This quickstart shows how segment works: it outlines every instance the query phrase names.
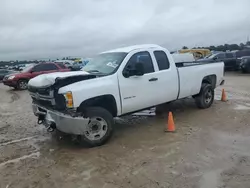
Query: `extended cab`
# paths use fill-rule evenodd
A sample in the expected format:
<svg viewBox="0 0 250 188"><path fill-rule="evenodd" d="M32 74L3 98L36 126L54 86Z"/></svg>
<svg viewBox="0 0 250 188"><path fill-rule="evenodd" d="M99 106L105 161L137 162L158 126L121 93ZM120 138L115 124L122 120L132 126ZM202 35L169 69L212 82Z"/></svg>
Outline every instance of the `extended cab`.
<svg viewBox="0 0 250 188"><path fill-rule="evenodd" d="M113 118L122 115L129 114L161 104L190 96L194 97L198 108L208 108L213 103L214 97L214 90L218 85L223 84L224 66L223 62L208 63L184 62L176 64L168 50L157 45L137 45L113 50L101 53L95 57L80 71L65 73L54 73L41 75L29 81L29 88L30 94L33 100L33 110L35 115L38 116L38 123L47 126L49 130L57 129L63 132L71 134L78 135L82 140L90 145L95 146L105 143L112 135L114 123Z"/></svg>

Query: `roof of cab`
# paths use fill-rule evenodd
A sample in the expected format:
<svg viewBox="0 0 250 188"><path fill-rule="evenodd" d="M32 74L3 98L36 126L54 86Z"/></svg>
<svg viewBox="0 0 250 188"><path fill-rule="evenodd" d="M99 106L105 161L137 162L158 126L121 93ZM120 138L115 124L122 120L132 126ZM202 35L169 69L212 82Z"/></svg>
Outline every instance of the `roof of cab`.
<svg viewBox="0 0 250 188"><path fill-rule="evenodd" d="M133 51L133 50L142 49L142 48L145 49L158 48L156 49L162 48L161 46L153 44L143 44L141 45L127 46L128 47L119 48L103 52L102 53L118 52L125 52L127 53Z"/></svg>

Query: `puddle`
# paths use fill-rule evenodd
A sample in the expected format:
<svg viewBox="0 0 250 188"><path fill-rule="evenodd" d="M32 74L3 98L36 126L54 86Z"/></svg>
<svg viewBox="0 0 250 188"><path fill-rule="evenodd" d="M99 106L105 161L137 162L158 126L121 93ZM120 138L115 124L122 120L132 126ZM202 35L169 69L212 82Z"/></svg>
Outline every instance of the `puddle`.
<svg viewBox="0 0 250 188"><path fill-rule="evenodd" d="M220 173L223 171L221 170L217 170L215 171L210 171L204 174L201 179L200 182L200 188L214 188L219 187L221 182L219 181Z"/></svg>
<svg viewBox="0 0 250 188"><path fill-rule="evenodd" d="M250 100L250 97L248 93L242 92L236 92L232 91L228 92L226 90L226 96L228 100ZM217 100L221 100L222 91L218 90L215 91L215 95L214 99Z"/></svg>
<svg viewBox="0 0 250 188"><path fill-rule="evenodd" d="M40 156L40 152L34 152L36 153L32 153L28 155L25 155L21 157L14 159L13 159L0 163L0 167L2 167L6 165L6 164L13 163L17 163L21 161L22 160L24 160L28 158L39 158Z"/></svg>
<svg viewBox="0 0 250 188"><path fill-rule="evenodd" d="M26 137L28 138L24 138L10 141L6 142L0 143L0 146L6 146L7 145L16 143L29 140L35 137Z"/></svg>
<svg viewBox="0 0 250 188"><path fill-rule="evenodd" d="M236 110L250 110L250 106L242 105L239 104L235 106L237 107L233 108Z"/></svg>

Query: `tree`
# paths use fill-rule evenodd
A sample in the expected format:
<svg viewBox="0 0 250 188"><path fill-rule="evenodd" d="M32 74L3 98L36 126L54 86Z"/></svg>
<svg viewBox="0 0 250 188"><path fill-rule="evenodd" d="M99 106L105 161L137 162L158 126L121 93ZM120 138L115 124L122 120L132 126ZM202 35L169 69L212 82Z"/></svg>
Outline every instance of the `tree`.
<svg viewBox="0 0 250 188"><path fill-rule="evenodd" d="M230 43L229 48L230 51L235 50L240 50L240 46L237 44L231 44Z"/></svg>
<svg viewBox="0 0 250 188"><path fill-rule="evenodd" d="M188 47L187 46L183 46L182 49L188 49Z"/></svg>
<svg viewBox="0 0 250 188"><path fill-rule="evenodd" d="M245 46L243 43L240 43L240 49L243 50Z"/></svg>
<svg viewBox="0 0 250 188"><path fill-rule="evenodd" d="M211 51L215 51L216 49L216 47L215 46L211 46L207 48L211 50Z"/></svg>
<svg viewBox="0 0 250 188"><path fill-rule="evenodd" d="M225 51L225 49L223 45L220 45L216 47L216 51Z"/></svg>
<svg viewBox="0 0 250 188"><path fill-rule="evenodd" d="M229 50L229 45L228 44L224 44L224 50L222 51L226 51Z"/></svg>

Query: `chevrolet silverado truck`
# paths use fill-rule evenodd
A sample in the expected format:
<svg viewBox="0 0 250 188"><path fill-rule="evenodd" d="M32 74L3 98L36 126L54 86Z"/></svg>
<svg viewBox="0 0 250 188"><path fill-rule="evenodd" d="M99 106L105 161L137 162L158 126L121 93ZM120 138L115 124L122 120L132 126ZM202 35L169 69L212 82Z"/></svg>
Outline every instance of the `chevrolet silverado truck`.
<svg viewBox="0 0 250 188"><path fill-rule="evenodd" d="M104 52L97 55L80 71L72 72L44 74L30 80L28 84L28 89L33 100L32 104L34 113L38 118L38 124L43 124L51 131L55 129L68 134L75 135L82 141L92 146L98 146L104 144L111 137L114 127L114 118L125 115L130 114L162 104L191 96L194 98L198 107L203 109L208 108L212 105L214 98L214 89L218 86L224 84L224 62L207 63L187 62L175 63L169 51L164 48L157 45L137 45Z"/></svg>

